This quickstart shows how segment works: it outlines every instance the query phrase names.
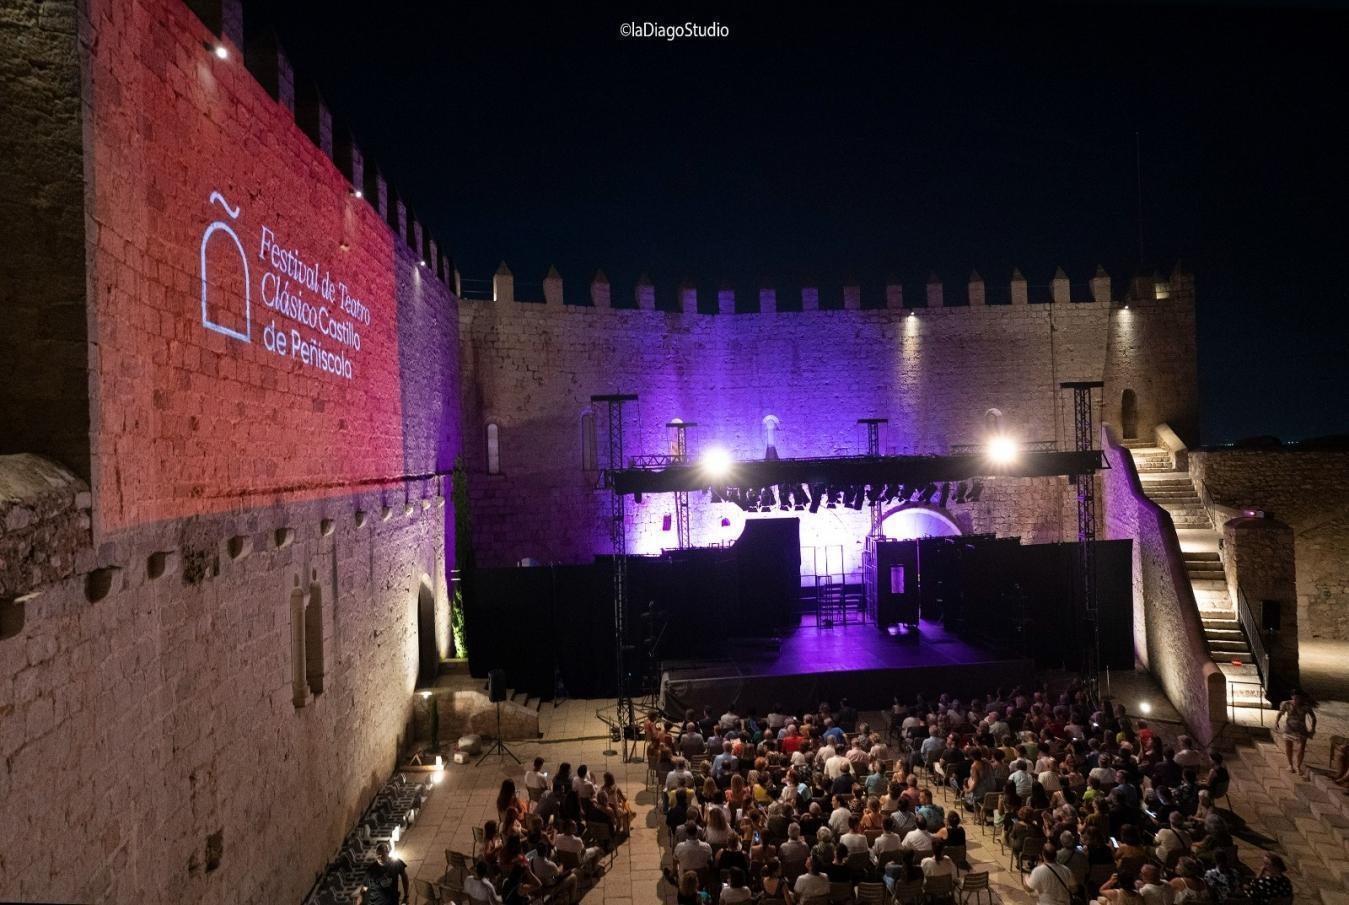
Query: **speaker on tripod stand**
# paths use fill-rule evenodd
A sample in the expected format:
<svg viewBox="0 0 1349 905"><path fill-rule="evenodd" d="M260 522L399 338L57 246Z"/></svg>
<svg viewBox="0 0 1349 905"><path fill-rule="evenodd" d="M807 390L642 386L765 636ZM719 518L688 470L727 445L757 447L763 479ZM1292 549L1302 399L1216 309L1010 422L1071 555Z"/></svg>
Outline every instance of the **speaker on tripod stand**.
<svg viewBox="0 0 1349 905"><path fill-rule="evenodd" d="M504 670L499 668L489 671L488 678L488 691L489 701L495 703L496 709L496 730L493 743L476 762L478 766L490 756L495 753L502 759L508 756L517 764L521 763L520 759L515 755L503 741L501 737L501 703L505 700L506 692L506 675Z"/></svg>

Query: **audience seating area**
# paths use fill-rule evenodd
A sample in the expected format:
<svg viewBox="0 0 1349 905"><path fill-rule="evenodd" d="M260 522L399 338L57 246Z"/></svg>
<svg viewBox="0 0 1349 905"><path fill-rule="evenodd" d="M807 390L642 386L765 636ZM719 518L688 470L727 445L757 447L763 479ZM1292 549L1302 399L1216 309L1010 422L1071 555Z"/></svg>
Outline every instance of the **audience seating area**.
<svg viewBox="0 0 1349 905"><path fill-rule="evenodd" d="M771 714L690 712L673 721L654 713L646 720L648 785L656 792L666 824L667 877L681 904L750 902L819 905L993 900L988 864L969 864L966 833L979 833L1040 902L1171 903L1290 902L1291 889L1278 857L1268 858L1259 877L1240 864L1230 827L1214 802L1226 794L1229 779L1220 754L1208 755L1182 735L1170 747L1155 730L1108 701L1097 709L1078 688L1059 695L1016 689L964 702L947 696L894 705L883 726L867 726L849 706L788 713L779 705Z"/></svg>

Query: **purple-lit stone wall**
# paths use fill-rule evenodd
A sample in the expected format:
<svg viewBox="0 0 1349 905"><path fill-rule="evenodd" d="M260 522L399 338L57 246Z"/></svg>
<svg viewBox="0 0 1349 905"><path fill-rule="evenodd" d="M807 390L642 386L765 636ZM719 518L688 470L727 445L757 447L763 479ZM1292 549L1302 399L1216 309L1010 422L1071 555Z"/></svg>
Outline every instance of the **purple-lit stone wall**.
<svg viewBox="0 0 1349 905"><path fill-rule="evenodd" d="M676 417L698 423L690 432L690 455L720 444L740 459L764 457L766 416L777 416L776 449L782 458L857 454L866 450L859 417L889 417L881 447L893 453L946 453L953 444L981 442L988 408L1000 409L1007 430L1025 440L1057 440L1062 449L1072 446L1072 407L1056 388L1062 380L1105 379L1100 416L1116 421L1124 388L1138 394L1139 432L1147 436L1155 423L1192 424L1195 419L1193 295L1187 280L1173 280L1167 298L1129 299L1128 308L1105 301L1025 305L897 309L705 314L521 303L500 295L498 301L463 301L460 306L465 456L470 470L476 552L480 564L507 565L526 557L545 562L583 562L608 549L608 498L595 490L595 474L582 469L583 421L592 393L638 393L625 415L626 454L669 452L667 422ZM950 507L950 516L965 530L1022 536L1029 543L1076 537L1074 499L1063 479L989 481L979 504ZM644 553L675 545L674 530L663 530L673 499L657 496L629 506L629 550ZM841 544L859 552L868 513L837 511L803 516L803 545ZM732 540L701 494L691 498L694 544ZM500 428L501 474L485 474L485 425ZM607 454L606 410L595 407L596 438L601 464Z"/></svg>

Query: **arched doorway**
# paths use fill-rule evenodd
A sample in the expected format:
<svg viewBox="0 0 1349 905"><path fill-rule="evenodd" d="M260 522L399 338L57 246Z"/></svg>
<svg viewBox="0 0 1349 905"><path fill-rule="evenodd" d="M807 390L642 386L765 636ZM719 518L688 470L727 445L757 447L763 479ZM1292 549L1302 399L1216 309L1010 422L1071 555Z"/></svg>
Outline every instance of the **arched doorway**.
<svg viewBox="0 0 1349 905"><path fill-rule="evenodd" d="M1122 394L1121 403L1121 424L1123 439L1128 440L1136 439L1138 422L1137 411L1137 401L1135 392L1131 389L1125 389Z"/></svg>
<svg viewBox="0 0 1349 905"><path fill-rule="evenodd" d="M881 532L886 538L903 540L927 537L960 536L963 532L946 512L938 508L921 505L905 505L891 510L883 515L880 527Z"/></svg>
<svg viewBox="0 0 1349 905"><path fill-rule="evenodd" d="M417 634L419 657L418 686L429 686L433 683L439 671L439 655L436 641L435 622L435 596L427 581L423 579L419 587L417 607Z"/></svg>

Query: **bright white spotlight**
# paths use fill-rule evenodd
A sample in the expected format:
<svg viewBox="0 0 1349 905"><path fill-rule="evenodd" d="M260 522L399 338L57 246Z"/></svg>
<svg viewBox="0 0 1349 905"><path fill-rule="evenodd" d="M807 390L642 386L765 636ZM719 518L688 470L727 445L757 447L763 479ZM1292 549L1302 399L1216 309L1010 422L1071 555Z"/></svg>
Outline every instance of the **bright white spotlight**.
<svg viewBox="0 0 1349 905"><path fill-rule="evenodd" d="M992 438L987 445L987 456L992 463L998 465L1009 465L1016 459L1018 452L1018 446L1015 440L1005 435L999 435Z"/></svg>
<svg viewBox="0 0 1349 905"><path fill-rule="evenodd" d="M701 458L701 465L707 477L714 479L725 478L731 470L732 460L730 453L722 447L711 447L704 452Z"/></svg>
<svg viewBox="0 0 1349 905"><path fill-rule="evenodd" d="M1152 710L1151 703L1144 701L1139 704L1140 713L1145 716L1150 714Z"/></svg>
<svg viewBox="0 0 1349 905"><path fill-rule="evenodd" d="M214 53L217 58L224 60L228 58L228 49L222 44L217 44L214 48Z"/></svg>

